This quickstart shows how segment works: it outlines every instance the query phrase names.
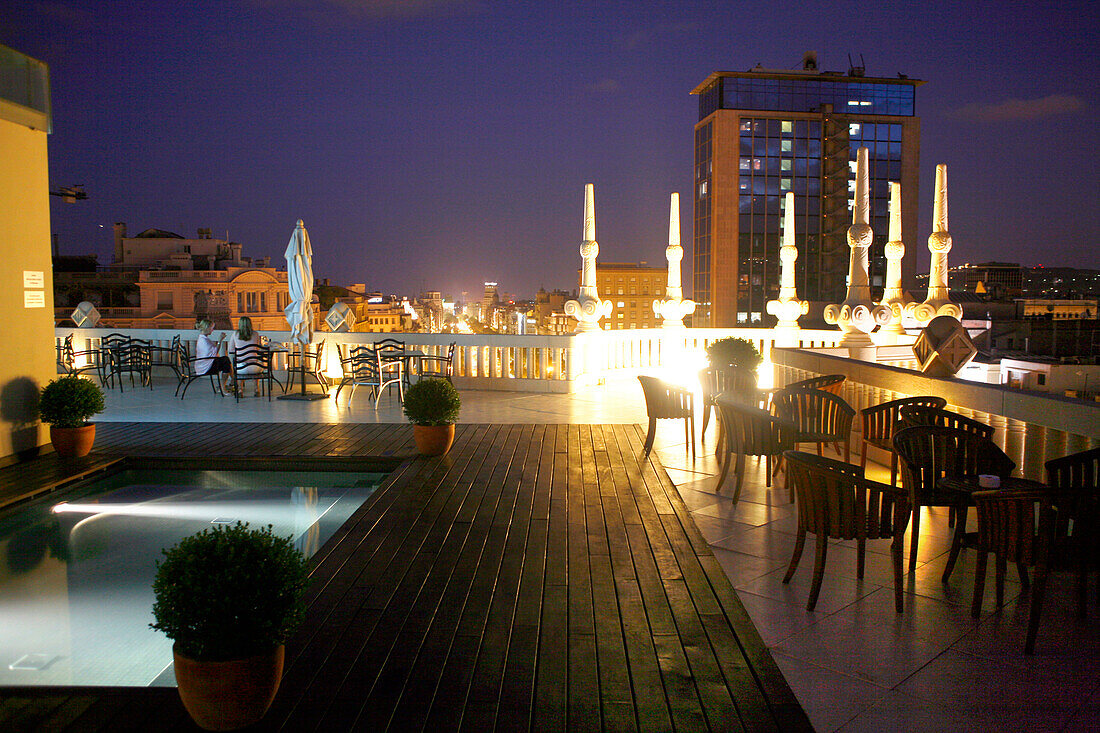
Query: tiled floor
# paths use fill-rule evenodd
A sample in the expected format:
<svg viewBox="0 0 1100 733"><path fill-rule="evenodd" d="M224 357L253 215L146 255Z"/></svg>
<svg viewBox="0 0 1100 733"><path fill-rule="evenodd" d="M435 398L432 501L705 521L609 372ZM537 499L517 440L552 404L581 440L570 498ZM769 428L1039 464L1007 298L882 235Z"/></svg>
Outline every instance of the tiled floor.
<svg viewBox="0 0 1100 733"><path fill-rule="evenodd" d="M964 551L948 585L939 582L950 539L944 511L927 511L922 518L918 568L905 576L905 612L894 613L888 542L869 542L865 578L856 579L854 547L847 543L831 544L819 602L814 612L804 611L813 561L812 541L808 543L799 570L789 585L781 583L794 542L797 517L784 492L764 486L763 463L749 459L744 492L736 507L716 485L717 462L707 449L714 447L715 427L710 427L694 458L685 448L681 423L666 422L659 431L655 449L796 694L819 731L873 731L1100 730L1100 617L1093 599L1088 620L1078 620L1071 609L1073 580L1059 576L1051 583L1034 658L1022 654L1028 600L1010 570L1005 607L996 610L990 571L982 618L975 620L968 614L973 582L973 551ZM185 401L171 399L171 387L158 382L154 391L112 392L103 420L402 422L398 403L386 396L377 411L364 393L356 396L351 409L332 401L294 402L248 398L239 403L212 395L207 386L196 382ZM567 395L463 391L462 422L599 423L646 423L645 410L638 382L622 382ZM888 470L876 465L869 469L872 479L889 480Z"/></svg>

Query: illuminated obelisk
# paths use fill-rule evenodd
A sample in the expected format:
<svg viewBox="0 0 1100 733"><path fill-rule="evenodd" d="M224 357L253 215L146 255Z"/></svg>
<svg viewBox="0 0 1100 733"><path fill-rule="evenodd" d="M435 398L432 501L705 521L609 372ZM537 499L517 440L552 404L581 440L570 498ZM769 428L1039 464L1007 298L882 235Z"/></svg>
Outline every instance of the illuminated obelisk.
<svg viewBox="0 0 1100 733"><path fill-rule="evenodd" d="M885 324L889 318L889 308L871 302L868 272L869 248L873 240L873 231L869 223L869 194L868 149L860 146L857 155L857 174L852 226L847 230L847 238L850 249L850 264L846 300L841 304L830 304L825 308L824 317L827 322L836 324L845 332L838 346L848 348L851 358L873 361L874 347L869 335L876 326Z"/></svg>
<svg viewBox="0 0 1100 733"><path fill-rule="evenodd" d="M905 250L902 234L901 199L901 184L897 182L890 182L891 194L890 207L889 240L885 246L885 255L887 260L886 277L886 284L880 305L890 308L890 321L880 329L881 344L897 344L904 333L903 320L905 316L910 314L916 304L905 299L905 293L902 287L902 278L901 265Z"/></svg>
<svg viewBox="0 0 1100 733"><path fill-rule="evenodd" d="M927 323L937 316L946 315L962 320L962 308L949 300L948 285L948 254L952 247L952 240L948 230L948 213L947 168L946 164L938 164L936 170L935 192L933 221L933 230L928 239L928 247L931 256L929 282L925 301L914 308L913 313L915 320L921 323Z"/></svg>
<svg viewBox="0 0 1100 733"><path fill-rule="evenodd" d="M680 242L679 193L671 193L671 201L668 243L665 254L668 263L667 274L666 298L662 300L658 299L652 302L654 313L663 319L662 328L684 328L683 318L694 311L696 306L695 301L682 299L681 272L681 261L683 257L683 250Z"/></svg>
<svg viewBox="0 0 1100 733"><path fill-rule="evenodd" d="M582 275L578 298L565 303L565 313L577 319L578 323L575 333L583 333L601 330L599 322L602 317L611 315L612 303L607 300L600 300L597 289L595 269L596 259L599 253L599 247L595 237L594 198L594 184L586 184L585 193L583 234L584 238L579 250L583 261Z"/></svg>
<svg viewBox="0 0 1100 733"><path fill-rule="evenodd" d="M777 317L777 323L774 329L776 346L797 346L798 318L808 312L809 303L798 299L796 290L795 265L798 255L795 242L794 193L790 191L786 193L783 244L780 250L781 270L781 286L778 300L767 301L766 308L768 313Z"/></svg>

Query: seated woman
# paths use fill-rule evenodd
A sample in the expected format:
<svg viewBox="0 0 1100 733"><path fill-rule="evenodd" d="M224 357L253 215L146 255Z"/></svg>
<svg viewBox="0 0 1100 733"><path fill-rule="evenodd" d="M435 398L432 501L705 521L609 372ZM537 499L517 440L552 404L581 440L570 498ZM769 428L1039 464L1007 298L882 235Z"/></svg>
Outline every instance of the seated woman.
<svg viewBox="0 0 1100 733"><path fill-rule="evenodd" d="M214 327L213 322L207 319L201 319L196 324L196 328L199 332L196 347L195 373L203 376L215 374L219 375L219 380L223 392L228 392L230 388L231 363L228 357L219 355L221 345L225 339L225 334L220 334L219 339L215 341L209 337Z"/></svg>
<svg viewBox="0 0 1100 733"><path fill-rule="evenodd" d="M250 345L262 345L261 337L258 332L254 331L250 317L243 316L238 319L238 327L236 332L230 340L229 350L231 357L242 347ZM241 371L242 374L257 374L260 370L259 366L245 366ZM260 387L259 380L255 380L254 396L259 396Z"/></svg>

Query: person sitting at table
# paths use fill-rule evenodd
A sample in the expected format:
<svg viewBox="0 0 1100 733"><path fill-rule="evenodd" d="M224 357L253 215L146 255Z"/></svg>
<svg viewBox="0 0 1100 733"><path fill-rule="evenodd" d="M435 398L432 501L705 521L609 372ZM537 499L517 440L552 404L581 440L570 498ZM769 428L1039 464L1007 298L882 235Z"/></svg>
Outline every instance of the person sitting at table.
<svg viewBox="0 0 1100 733"><path fill-rule="evenodd" d="M233 358L237 350L247 345L262 345L261 335L253 329L252 322L249 316L243 316L238 319L238 327L236 332L230 340L229 350L230 358ZM257 374L260 370L259 365L248 365L239 370L243 374ZM254 380L255 387L254 396L259 396L260 388L259 380Z"/></svg>
<svg viewBox="0 0 1100 733"><path fill-rule="evenodd" d="M200 319L196 324L196 328L199 332L196 345L196 359L194 363L195 373L202 376L218 374L222 392L228 392L231 387L230 376L232 372L231 362L228 357L219 355L221 346L225 339L225 333L220 334L216 341L210 337L214 324L210 319Z"/></svg>

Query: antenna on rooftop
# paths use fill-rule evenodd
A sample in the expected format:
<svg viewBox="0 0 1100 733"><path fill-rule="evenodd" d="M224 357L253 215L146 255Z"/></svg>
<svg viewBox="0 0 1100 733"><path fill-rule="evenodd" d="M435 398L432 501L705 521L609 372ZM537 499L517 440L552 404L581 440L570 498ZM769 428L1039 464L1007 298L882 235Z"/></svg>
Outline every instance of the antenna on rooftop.
<svg viewBox="0 0 1100 733"><path fill-rule="evenodd" d="M816 51L806 51L802 58L802 69L806 71L814 71L818 70L817 55Z"/></svg>

